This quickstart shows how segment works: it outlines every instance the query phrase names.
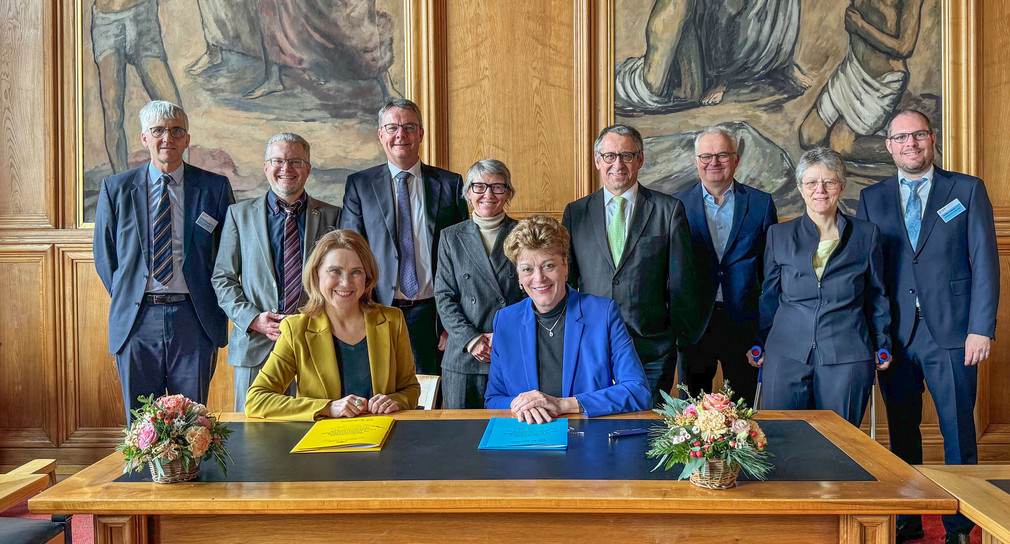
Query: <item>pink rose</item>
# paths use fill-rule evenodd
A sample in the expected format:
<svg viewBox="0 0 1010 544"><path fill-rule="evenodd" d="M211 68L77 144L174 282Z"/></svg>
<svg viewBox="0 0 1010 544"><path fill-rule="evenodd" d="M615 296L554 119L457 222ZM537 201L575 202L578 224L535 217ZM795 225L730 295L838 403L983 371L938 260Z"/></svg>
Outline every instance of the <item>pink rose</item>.
<svg viewBox="0 0 1010 544"><path fill-rule="evenodd" d="M201 457L206 452L210 445L211 439L209 430L202 426L191 426L186 433L186 439L189 444L190 449L194 457Z"/></svg>
<svg viewBox="0 0 1010 544"><path fill-rule="evenodd" d="M734 404L723 394L717 393L715 394L705 394L702 404L703 408L707 410L714 410L720 413Z"/></svg>
<svg viewBox="0 0 1010 544"><path fill-rule="evenodd" d="M201 425L209 430L210 429L212 425L210 420L206 417L202 415L197 418L197 423Z"/></svg>
<svg viewBox="0 0 1010 544"><path fill-rule="evenodd" d="M141 450L149 448L157 439L157 434L153 426L149 423L146 423L141 429L138 436L137 445Z"/></svg>
<svg viewBox="0 0 1010 544"><path fill-rule="evenodd" d="M184 413L185 409L189 406L190 402L186 397L180 394L175 395L167 395L160 398L155 403L162 408L165 413L164 417L169 420L173 419L180 414Z"/></svg>
<svg viewBox="0 0 1010 544"><path fill-rule="evenodd" d="M697 414L697 410L695 406L696 405L691 404L684 410L684 414L687 415L696 416Z"/></svg>

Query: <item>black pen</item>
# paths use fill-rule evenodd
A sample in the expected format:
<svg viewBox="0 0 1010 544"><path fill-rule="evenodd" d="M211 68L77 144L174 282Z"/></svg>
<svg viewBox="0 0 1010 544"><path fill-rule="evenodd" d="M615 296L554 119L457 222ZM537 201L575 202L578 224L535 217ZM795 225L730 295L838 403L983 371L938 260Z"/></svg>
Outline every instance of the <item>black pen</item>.
<svg viewBox="0 0 1010 544"><path fill-rule="evenodd" d="M644 428L638 428L636 429L627 429L617 430L612 432L608 434L609 439L631 436L646 434L648 433L648 429Z"/></svg>

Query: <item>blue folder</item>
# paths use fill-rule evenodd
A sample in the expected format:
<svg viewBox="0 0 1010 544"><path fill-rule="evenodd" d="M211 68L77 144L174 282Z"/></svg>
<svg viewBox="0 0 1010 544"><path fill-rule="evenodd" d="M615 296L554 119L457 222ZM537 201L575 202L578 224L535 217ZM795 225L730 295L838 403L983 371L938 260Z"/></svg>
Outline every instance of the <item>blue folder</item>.
<svg viewBox="0 0 1010 544"><path fill-rule="evenodd" d="M496 417L490 419L477 449L486 450L566 450L568 442L568 419L556 419L549 423L541 424L531 424L520 422L514 418L500 418Z"/></svg>

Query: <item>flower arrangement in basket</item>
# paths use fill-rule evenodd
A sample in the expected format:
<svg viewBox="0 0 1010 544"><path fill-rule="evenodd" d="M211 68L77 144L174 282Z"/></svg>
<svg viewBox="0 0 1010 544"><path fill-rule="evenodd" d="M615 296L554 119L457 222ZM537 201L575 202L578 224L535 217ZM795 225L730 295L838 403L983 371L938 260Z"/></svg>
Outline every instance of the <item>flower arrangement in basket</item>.
<svg viewBox="0 0 1010 544"><path fill-rule="evenodd" d="M182 395L166 395L155 400L153 394L147 397L137 397L143 403L139 409L132 410L133 424L124 430L125 440L117 449L122 451L126 460L124 472L139 471L147 463L153 480L160 483L173 483L191 480L197 476L200 462L204 458L215 461L226 475L227 471L225 459L233 460L227 450L225 443L231 431L202 405L191 400Z"/></svg>
<svg viewBox="0 0 1010 544"><path fill-rule="evenodd" d="M747 407L744 400L732 401L733 392L726 381L724 385L724 393L707 394L702 392L696 397L685 399L674 398L663 391L664 403L654 411L662 415L665 425L650 430L650 448L646 456L660 459L653 471L661 466L667 471L676 464L683 464L684 468L678 479L690 477L693 484L715 489L725 489L733 486L741 469L751 477L764 480L772 466L767 460L771 455L766 449L767 439L757 422L752 419L755 410ZM688 392L686 386L678 385L678 389Z"/></svg>

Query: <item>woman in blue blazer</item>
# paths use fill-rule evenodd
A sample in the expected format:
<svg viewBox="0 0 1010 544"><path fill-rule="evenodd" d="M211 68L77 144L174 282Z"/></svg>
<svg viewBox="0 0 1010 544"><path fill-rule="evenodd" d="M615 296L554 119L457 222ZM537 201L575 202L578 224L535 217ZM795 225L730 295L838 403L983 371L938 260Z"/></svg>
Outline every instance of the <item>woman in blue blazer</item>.
<svg viewBox="0 0 1010 544"><path fill-rule="evenodd" d="M770 227L764 256L765 276L760 303L760 325L765 351L763 358L753 363L763 364L764 409L831 409L857 427L860 423L874 382L874 366L883 370L890 362L890 356L878 356L879 351L889 348L890 314L882 277L883 261L878 227L871 223L847 216L837 209L846 181L845 162L839 154L826 148L815 148L806 152L798 162L796 174L797 185L807 206L805 214L793 220Z"/></svg>
<svg viewBox="0 0 1010 544"><path fill-rule="evenodd" d="M506 239L504 246L506 256L516 265L520 284L530 298L500 310L495 317L490 370L484 405L489 409L510 409L520 421L543 424L562 414L583 413L590 417L643 410L649 407L650 393L642 365L616 305L612 300L580 293L567 286L569 234L555 219L543 216L532 216L519 222Z"/></svg>

